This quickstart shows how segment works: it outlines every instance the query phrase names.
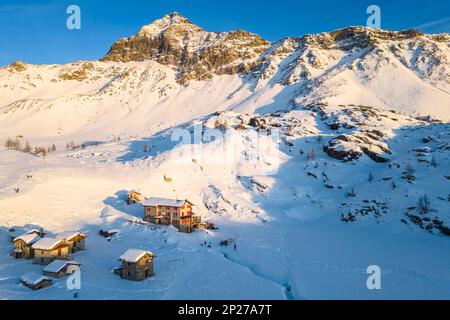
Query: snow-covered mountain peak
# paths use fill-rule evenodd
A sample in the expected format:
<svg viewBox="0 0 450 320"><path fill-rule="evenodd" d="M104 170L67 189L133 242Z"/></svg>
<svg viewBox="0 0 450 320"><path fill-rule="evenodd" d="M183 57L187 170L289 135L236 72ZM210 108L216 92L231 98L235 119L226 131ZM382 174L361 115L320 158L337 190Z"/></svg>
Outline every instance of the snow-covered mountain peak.
<svg viewBox="0 0 450 320"><path fill-rule="evenodd" d="M242 30L238 30L227 32L208 32L193 24L177 13L172 13L142 28L136 35L116 41L106 56L100 60L105 61L126 62L152 60L162 64L174 67L178 72L178 81L184 85L191 80L203 80L211 78L214 74L233 74L250 70L260 53L267 49L270 43L259 36Z"/></svg>
<svg viewBox="0 0 450 320"><path fill-rule="evenodd" d="M149 24L142 27L138 34L139 35L144 35L152 37L156 37L169 28L175 26L180 29L184 29L186 31L193 31L198 32L202 30L201 28L191 23L188 19L176 12L174 12L163 17Z"/></svg>
<svg viewBox="0 0 450 320"><path fill-rule="evenodd" d="M230 110L241 113L268 113L319 104L340 105L363 105L379 109L394 110L414 116L427 115L446 121L450 118L450 34L429 35L414 31L395 31L379 30L363 27L352 27L324 33L287 38L271 43L257 35L241 30L225 32L209 32L198 27L179 14L172 13L144 27L135 35L117 41L102 61L81 61L63 65L35 65L17 62L0 69L0 120L16 125L0 127L0 134L11 136L24 134L37 136L68 135L80 131L96 131L100 121L109 129L111 122L121 122L120 134L133 126L133 134L140 134L142 128L159 128L153 119L167 118L163 126L175 125L212 112ZM36 118L45 121L50 131L44 133ZM137 126L135 114L153 114L139 119ZM65 117L68 111L74 116L70 119Z"/></svg>

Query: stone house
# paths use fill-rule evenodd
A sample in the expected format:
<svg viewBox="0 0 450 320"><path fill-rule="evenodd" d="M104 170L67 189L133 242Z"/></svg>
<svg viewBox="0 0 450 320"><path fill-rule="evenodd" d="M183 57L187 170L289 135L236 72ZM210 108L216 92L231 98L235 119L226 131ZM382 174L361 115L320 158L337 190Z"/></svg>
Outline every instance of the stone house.
<svg viewBox="0 0 450 320"><path fill-rule="evenodd" d="M153 262L155 255L151 252L143 250L137 249L128 249L124 254L120 256L120 260L122 263L122 267L120 271L121 278L136 281L141 281L147 278L152 276L154 272L153 266Z"/></svg>
<svg viewBox="0 0 450 320"><path fill-rule="evenodd" d="M31 272L24 275L20 278L21 283L33 290L39 290L46 287L51 285L53 281L49 278L40 274Z"/></svg>
<svg viewBox="0 0 450 320"><path fill-rule="evenodd" d="M75 261L61 260L55 260L45 267L43 271L44 275L51 276L59 279L60 278L65 276L71 274L72 267L79 268L81 264Z"/></svg>
<svg viewBox="0 0 450 320"><path fill-rule="evenodd" d="M48 264L56 260L66 260L70 258L70 244L63 239L47 238L42 238L42 239L33 244L32 247L34 251L34 262L38 264Z"/></svg>
<svg viewBox="0 0 450 320"><path fill-rule="evenodd" d="M32 247L32 245L42 239L40 235L36 233L28 233L23 235L22 235L13 239L14 250L11 254L14 258L19 259L24 258L26 259L30 259L34 257L34 251Z"/></svg>
<svg viewBox="0 0 450 320"><path fill-rule="evenodd" d="M74 231L69 231L58 234L55 239L60 239L65 241L66 242L70 245L70 252L74 253L81 250L85 250L85 246L86 234L80 232Z"/></svg>
<svg viewBox="0 0 450 320"><path fill-rule="evenodd" d="M177 200L153 197L142 202L144 209L144 220L155 224L174 225L179 231L189 233L193 231L193 217L192 208L193 204L187 200Z"/></svg>

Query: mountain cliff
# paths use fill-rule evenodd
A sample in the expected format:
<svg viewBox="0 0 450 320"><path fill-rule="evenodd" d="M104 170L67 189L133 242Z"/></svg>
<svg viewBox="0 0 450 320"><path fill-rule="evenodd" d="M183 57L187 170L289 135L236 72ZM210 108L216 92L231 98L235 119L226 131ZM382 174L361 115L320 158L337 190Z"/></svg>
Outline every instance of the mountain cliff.
<svg viewBox="0 0 450 320"><path fill-rule="evenodd" d="M134 36L120 40L114 43L110 51L101 61L110 61L123 62L153 60L162 64L176 66L179 71L178 79L182 84L192 79L205 80L216 74L234 74L240 72L247 72L253 65L259 54L269 47L269 42L254 34L241 30L220 33L208 32L193 24L188 20L176 13L172 13L144 27Z"/></svg>

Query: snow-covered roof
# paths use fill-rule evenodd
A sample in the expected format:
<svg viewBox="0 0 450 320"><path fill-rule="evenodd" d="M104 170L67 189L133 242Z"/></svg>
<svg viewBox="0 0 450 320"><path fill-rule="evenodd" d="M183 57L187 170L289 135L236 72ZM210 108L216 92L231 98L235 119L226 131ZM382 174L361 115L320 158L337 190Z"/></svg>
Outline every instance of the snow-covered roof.
<svg viewBox="0 0 450 320"><path fill-rule="evenodd" d="M42 239L35 243L32 247L33 249L46 250L51 250L55 247L62 242L62 239L48 238L42 238Z"/></svg>
<svg viewBox="0 0 450 320"><path fill-rule="evenodd" d="M179 200L163 198L153 197L149 198L142 202L143 207L144 206L163 206L180 207L187 201L185 200Z"/></svg>
<svg viewBox="0 0 450 320"><path fill-rule="evenodd" d="M13 242L15 242L19 240L21 240L26 243L26 244L31 245L39 241L41 238L40 236L34 233L26 233L28 234L24 234L13 239Z"/></svg>
<svg viewBox="0 0 450 320"><path fill-rule="evenodd" d="M34 234L38 233L42 233L42 230L36 229L31 229L29 230L25 233L30 234L36 233Z"/></svg>
<svg viewBox="0 0 450 320"><path fill-rule="evenodd" d="M84 235L80 232L76 231L66 231L61 233L56 236L56 239L63 239L70 240L80 235Z"/></svg>
<svg viewBox="0 0 450 320"><path fill-rule="evenodd" d="M20 278L22 282L32 285L36 285L45 280L50 280L51 282L51 279L47 277L40 274L33 272L29 272L31 273L27 273Z"/></svg>
<svg viewBox="0 0 450 320"><path fill-rule="evenodd" d="M44 268L44 271L47 272L53 273L57 273L62 270L62 269L68 265L79 265L81 264L75 261L56 260L55 260Z"/></svg>
<svg viewBox="0 0 450 320"><path fill-rule="evenodd" d="M136 249L128 249L125 253L120 256L120 260L126 261L129 262L138 262L144 255L149 254L153 256L154 255L152 252L144 250Z"/></svg>
<svg viewBox="0 0 450 320"><path fill-rule="evenodd" d="M30 234L35 233L33 234L41 233L41 231L35 228L34 229L20 228L12 228L15 230L9 232L9 235L14 238L21 236L21 235Z"/></svg>

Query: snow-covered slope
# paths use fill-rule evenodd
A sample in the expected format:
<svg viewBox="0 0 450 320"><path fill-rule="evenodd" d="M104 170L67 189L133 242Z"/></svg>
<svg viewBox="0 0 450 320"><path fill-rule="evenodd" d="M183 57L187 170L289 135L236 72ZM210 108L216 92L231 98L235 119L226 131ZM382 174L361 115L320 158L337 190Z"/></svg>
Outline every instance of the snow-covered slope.
<svg viewBox="0 0 450 320"><path fill-rule="evenodd" d="M45 158L14 151L0 150L2 170L0 196L0 274L1 298L48 299L71 299L63 279L36 295L17 283L18 276L30 271L40 272L41 267L28 261L16 261L7 255L11 248L8 238L12 229L42 227L51 235L68 230L82 230L88 234L87 250L76 254L73 258L82 263L82 298L138 299L255 298L291 299L328 298L447 298L450 294L449 216L448 216L449 125L418 120L392 112L354 106L318 106L261 116L226 112L200 118L181 126L139 139L112 141L68 151L61 145ZM142 222L142 206L126 204L126 190L138 189L147 196L158 196L192 200L197 214L216 223L220 230L185 235L169 227L155 227ZM120 279L111 272L121 254L130 247L150 250L157 255L154 278L137 284ZM374 264L380 266L382 273L382 290L371 291L366 288L367 267ZM195 132L199 127L203 142L178 144L179 133ZM237 250L220 246L218 241L230 238L237 240ZM119 231L109 242L97 233L102 229ZM419 209L418 202L426 194L430 203L426 213ZM223 137L210 142L210 136L223 132ZM343 146L329 145L334 139ZM410 178L407 174L409 165L413 168Z"/></svg>
<svg viewBox="0 0 450 320"><path fill-rule="evenodd" d="M446 121L450 118L450 46L450 35L424 35L416 31L393 32L360 27L353 27L328 33L287 39L271 44L255 35L240 31L213 33L205 31L177 14L170 14L142 28L135 36L116 42L102 61L83 61L65 65L30 65L18 62L0 69L0 123L15 124L0 127L0 136L24 135L34 138L68 139L71 134L86 132L100 140L109 135L137 134L145 130L158 130L163 122L165 128L191 120L214 111L229 110L264 113L315 103L364 105L413 114L430 115ZM111 122L115 123L114 129L108 126Z"/></svg>
<svg viewBox="0 0 450 320"><path fill-rule="evenodd" d="M244 31L211 34L177 14L168 15L141 29L135 36L117 41L102 61L82 61L64 65L32 65L18 62L0 69L0 137L13 139L10 150L0 145L0 299L71 299L63 279L36 294L17 282L22 274L42 271L40 266L9 257L11 234L41 226L51 235L70 230L82 230L88 234L87 249L73 256L83 265L81 298L148 299L244 298L251 299L368 298L450 298L450 253L449 178L450 58L449 35L425 35L415 31L393 32L357 27L298 38L288 38L272 44ZM142 222L142 206L126 204L126 193L136 188L145 195L192 200L196 213L218 225L220 229L183 234L170 227L158 227ZM131 283L111 273L120 255L131 247L149 250L156 253L155 276L141 283ZM367 266L376 264L382 269L382 290L367 290ZM237 249L219 246L219 241L230 238L237 240ZM100 229L119 232L109 240L98 234ZM16 137L22 148L13 151Z"/></svg>

